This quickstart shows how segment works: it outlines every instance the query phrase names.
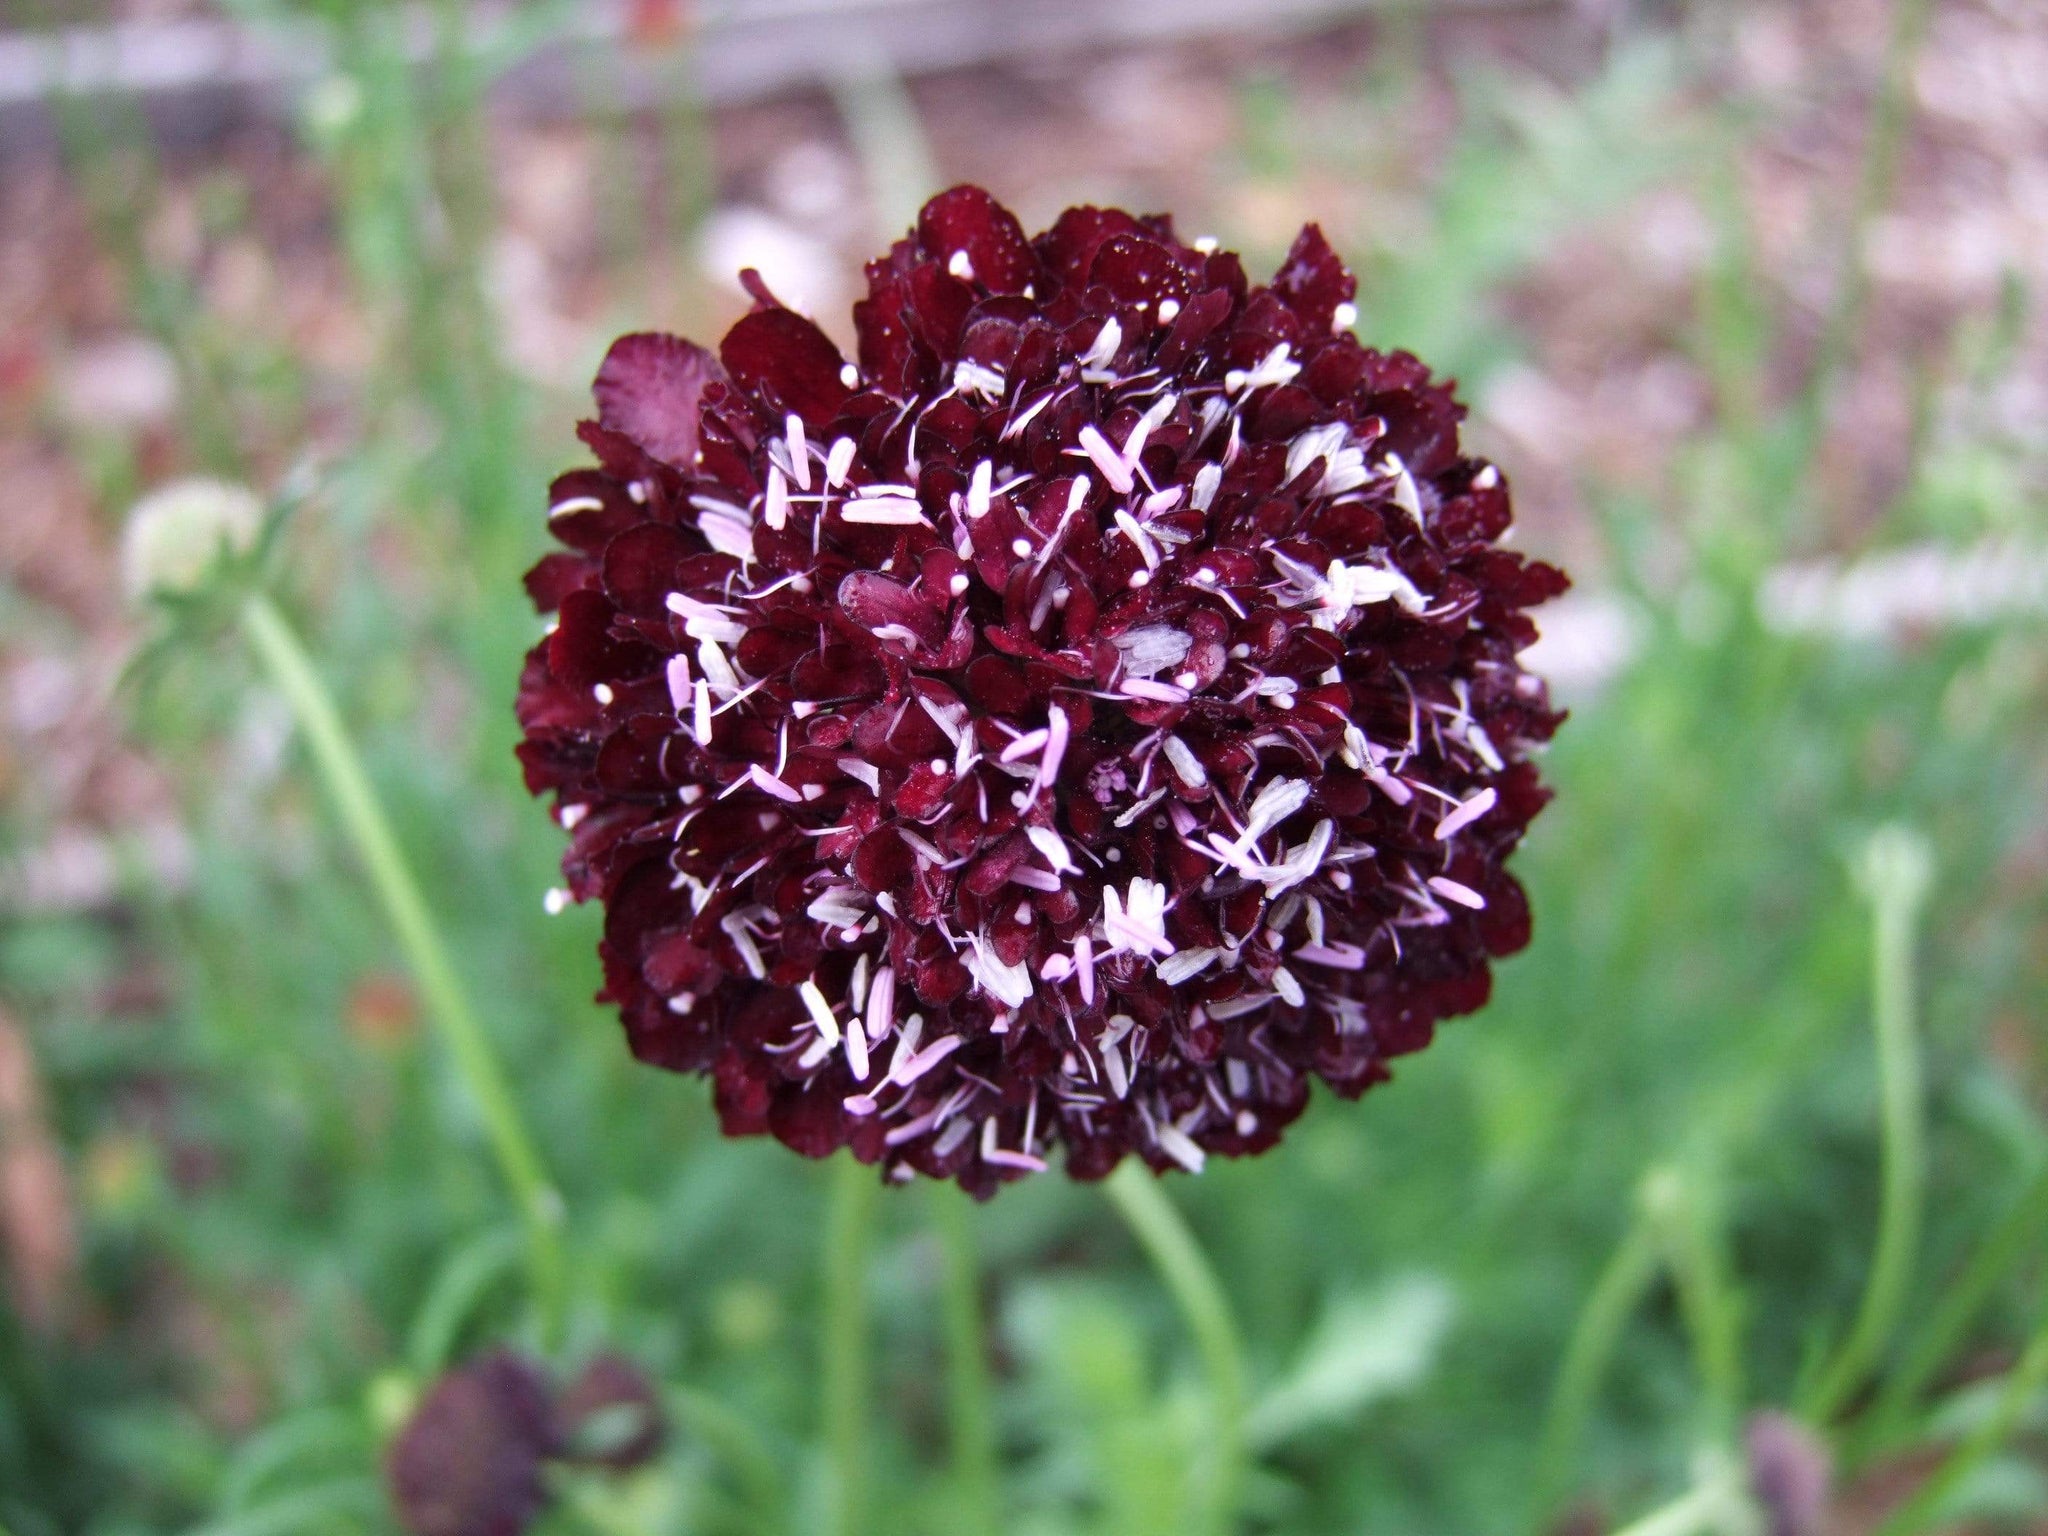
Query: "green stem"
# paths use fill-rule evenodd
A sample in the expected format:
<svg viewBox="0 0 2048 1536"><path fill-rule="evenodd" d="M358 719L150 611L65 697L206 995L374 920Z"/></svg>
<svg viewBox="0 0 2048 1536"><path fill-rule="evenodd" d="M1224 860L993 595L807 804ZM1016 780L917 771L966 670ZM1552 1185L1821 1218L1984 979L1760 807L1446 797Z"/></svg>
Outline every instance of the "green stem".
<svg viewBox="0 0 2048 1536"><path fill-rule="evenodd" d="M1961 1482L2000 1449L2015 1431L2032 1397L2048 1379L2048 1327L2036 1334L2009 1376L1994 1413L1954 1450L1946 1462L1877 1530L1877 1536L1917 1536L1939 1518L1942 1506Z"/></svg>
<svg viewBox="0 0 2048 1536"><path fill-rule="evenodd" d="M1222 1534L1234 1530L1245 1459L1244 1430L1247 1378L1242 1345L1222 1287L1181 1214L1164 1193L1156 1177L1137 1159L1127 1159L1104 1184L1105 1191L1143 1248L1175 1300L1203 1356L1211 1380L1213 1421L1208 1481L1208 1529Z"/></svg>
<svg viewBox="0 0 2048 1536"><path fill-rule="evenodd" d="M884 241L897 239L907 226L914 225L923 202L941 187L917 106L885 51L871 45L854 47L841 57L829 84L866 181L870 207L875 210L876 232Z"/></svg>
<svg viewBox="0 0 2048 1536"><path fill-rule="evenodd" d="M1923 1073L1914 1017L1913 936L1918 910L1929 879L1929 857L1924 842L1904 828L1886 828L1872 837L1864 867L1864 883L1874 908L1873 1009L1881 1092L1882 1164L1878 1237L1861 1304L1847 1340L1812 1392L1807 1417L1817 1425L1835 1418L1862 1386L1889 1343L1905 1304L1919 1245L1925 1200L1926 1168Z"/></svg>
<svg viewBox="0 0 2048 1536"><path fill-rule="evenodd" d="M1563 1488L1601 1380L1617 1348L1629 1318L1645 1296L1658 1271L1660 1252L1657 1231L1645 1215L1638 1215L1606 1265L1576 1320L1549 1406L1536 1481L1539 1522L1549 1517L1551 1505Z"/></svg>
<svg viewBox="0 0 2048 1536"><path fill-rule="evenodd" d="M999 1529L999 1483L991 1386L979 1289L979 1272L967 1197L950 1184L939 1184L930 1193L944 1258L943 1315L948 1374L948 1406L957 1516L951 1528L966 1536L995 1536Z"/></svg>
<svg viewBox="0 0 2048 1536"><path fill-rule="evenodd" d="M847 1154L834 1164L824 1242L821 1361L825 1440L830 1482L830 1536L858 1536L866 1527L868 1444L867 1427L871 1401L866 1295L869 1245L880 1188L875 1171Z"/></svg>
<svg viewBox="0 0 2048 1536"><path fill-rule="evenodd" d="M546 1173L480 1019L472 1007L437 926L395 836L332 697L290 625L266 595L248 597L240 613L243 632L291 710L420 989L425 1005L482 1117L491 1148L529 1229L535 1295L545 1336L551 1341L558 1335L563 1309L565 1274L560 1232L561 1201Z"/></svg>
<svg viewBox="0 0 2048 1536"><path fill-rule="evenodd" d="M1740 1308L1727 1274L1711 1196L1699 1175L1668 1168L1653 1175L1646 1206L1659 1231L1665 1259L1676 1288L1707 1407L1706 1439L1713 1444L1725 1443L1734 1433L1743 1403Z"/></svg>

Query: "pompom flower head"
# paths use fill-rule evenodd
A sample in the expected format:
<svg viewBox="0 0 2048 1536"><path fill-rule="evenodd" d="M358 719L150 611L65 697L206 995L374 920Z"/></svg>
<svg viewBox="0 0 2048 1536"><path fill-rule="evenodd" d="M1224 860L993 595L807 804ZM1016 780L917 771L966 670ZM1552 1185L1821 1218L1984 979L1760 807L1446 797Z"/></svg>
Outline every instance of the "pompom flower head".
<svg viewBox="0 0 2048 1536"><path fill-rule="evenodd" d="M897 1180L923 1172L984 1194L1062 1154L1071 1175L1100 1178L1132 1151L1158 1170L1267 1149L1306 1106L1312 1077L1352 1098L1490 992L1489 960L1528 942L1528 905L1504 862L1548 796L1526 757L1560 719L1516 656L1536 635L1525 610L1564 589L1561 573L1498 547L1511 510L1499 471L1459 451L1460 406L1414 357L1368 350L1352 336L1354 280L1312 225L1264 288L1210 241L1183 244L1168 219L1076 207L1035 238L981 189L959 186L927 204L912 234L868 266L855 363L747 273L757 304L712 353L667 335L625 336L604 360L583 439L599 462L553 483L549 525L562 544L527 579L554 626L528 657L518 700L527 781L569 829L565 896L604 902L603 983L643 1061L712 1076L722 1126L820 1156L844 1145Z"/></svg>

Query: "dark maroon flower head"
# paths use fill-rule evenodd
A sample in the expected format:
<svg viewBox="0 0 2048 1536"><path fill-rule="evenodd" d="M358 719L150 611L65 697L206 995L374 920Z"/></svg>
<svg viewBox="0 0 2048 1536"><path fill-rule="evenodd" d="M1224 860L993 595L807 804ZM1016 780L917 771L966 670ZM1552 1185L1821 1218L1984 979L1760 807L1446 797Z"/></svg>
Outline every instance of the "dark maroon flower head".
<svg viewBox="0 0 2048 1536"><path fill-rule="evenodd" d="M434 1382L387 1449L385 1470L394 1513L411 1536L521 1536L554 1502L544 1468L550 1463L614 1472L630 1471L655 1457L667 1434L657 1388L635 1363L620 1354L599 1354L558 1394L539 1361L501 1347L448 1370Z"/></svg>
<svg viewBox="0 0 2048 1536"><path fill-rule="evenodd" d="M557 1435L548 1382L537 1365L512 1352L500 1349L448 1372L437 1381L389 1447L385 1473L399 1523L414 1536L520 1536L549 1504L541 1463L556 1452Z"/></svg>
<svg viewBox="0 0 2048 1536"><path fill-rule="evenodd" d="M605 903L604 983L642 1060L712 1076L723 1126L821 1156L842 1145L899 1180L921 1172L985 1194L1063 1149L1069 1173L1096 1179L1134 1150L1157 1170L1269 1148L1306 1104L1311 1077L1354 1097L1489 993L1489 961L1528 942L1529 909L1505 861L1547 796L1526 756L1560 720L1516 656L1536 635L1524 611L1565 588L1561 573L1496 546L1511 519L1503 477L1459 450L1460 406L1412 355L1371 351L1352 336L1354 279L1311 225L1269 286L1251 287L1236 255L1178 240L1168 219L1077 207L1035 238L981 189L959 186L928 203L913 234L868 268L856 363L747 273L757 304L712 353L667 335L626 336L606 358L583 439L599 462L553 483L550 528L565 546L529 573L531 595L557 621L528 658L518 700L528 787L557 796L569 896Z"/></svg>

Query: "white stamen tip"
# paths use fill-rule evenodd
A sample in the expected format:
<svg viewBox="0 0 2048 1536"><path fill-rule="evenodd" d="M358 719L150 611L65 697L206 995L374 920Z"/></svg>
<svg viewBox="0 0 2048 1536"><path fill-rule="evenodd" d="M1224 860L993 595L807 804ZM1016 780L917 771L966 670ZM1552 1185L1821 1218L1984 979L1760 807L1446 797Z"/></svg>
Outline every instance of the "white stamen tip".
<svg viewBox="0 0 2048 1536"><path fill-rule="evenodd" d="M844 484L855 456L856 446L854 439L846 436L834 441L828 453L826 467L827 484L835 488Z"/></svg>
<svg viewBox="0 0 2048 1536"><path fill-rule="evenodd" d="M1429 887L1450 901L1475 910L1484 908L1486 904L1484 897L1478 892L1463 884L1443 876L1435 876L1426 881Z"/></svg>
<svg viewBox="0 0 2048 1536"><path fill-rule="evenodd" d="M1439 823L1435 831L1435 840L1444 841L1491 812L1498 800L1497 791L1491 786L1454 807Z"/></svg>
<svg viewBox="0 0 2048 1536"><path fill-rule="evenodd" d="M821 1036L831 1045L839 1045L841 1037L841 1030L833 1011L813 977L799 984L798 992Z"/></svg>
<svg viewBox="0 0 2048 1536"><path fill-rule="evenodd" d="M801 417L791 412L785 419L785 439L791 462L791 473L800 489L806 491L811 489L812 479L805 426Z"/></svg>

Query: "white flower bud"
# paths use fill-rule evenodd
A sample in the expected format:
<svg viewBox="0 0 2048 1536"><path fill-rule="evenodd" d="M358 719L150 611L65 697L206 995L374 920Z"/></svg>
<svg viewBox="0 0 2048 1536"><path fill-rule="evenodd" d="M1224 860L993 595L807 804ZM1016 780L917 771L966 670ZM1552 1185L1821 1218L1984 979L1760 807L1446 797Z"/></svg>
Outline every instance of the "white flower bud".
<svg viewBox="0 0 2048 1536"><path fill-rule="evenodd" d="M139 599L156 592L180 596L198 589L220 558L247 553L254 545L262 527L264 512L262 501L247 487L196 477L173 482L144 496L130 512L122 538L121 563L124 586L131 598Z"/></svg>

